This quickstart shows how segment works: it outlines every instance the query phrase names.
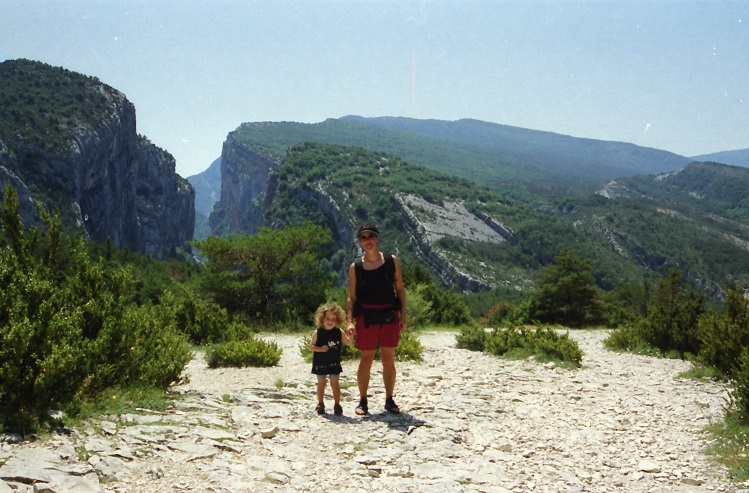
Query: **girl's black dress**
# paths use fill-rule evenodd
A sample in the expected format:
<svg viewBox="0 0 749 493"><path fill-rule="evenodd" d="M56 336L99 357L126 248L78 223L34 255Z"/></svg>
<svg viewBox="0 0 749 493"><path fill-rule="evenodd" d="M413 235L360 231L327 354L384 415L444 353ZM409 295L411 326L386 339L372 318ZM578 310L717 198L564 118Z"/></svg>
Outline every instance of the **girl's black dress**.
<svg viewBox="0 0 749 493"><path fill-rule="evenodd" d="M329 331L321 327L317 329L317 335L316 346L321 347L327 344L330 349L326 352L314 352L313 355L312 369L311 373L319 375L325 375L340 374L342 371L341 361L342 339L342 331L337 327Z"/></svg>

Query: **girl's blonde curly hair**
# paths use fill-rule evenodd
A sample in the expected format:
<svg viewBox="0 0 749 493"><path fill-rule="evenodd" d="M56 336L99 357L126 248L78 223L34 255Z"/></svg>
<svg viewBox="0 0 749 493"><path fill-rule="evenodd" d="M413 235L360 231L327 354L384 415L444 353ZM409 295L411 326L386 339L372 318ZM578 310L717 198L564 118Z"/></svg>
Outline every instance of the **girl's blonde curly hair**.
<svg viewBox="0 0 749 493"><path fill-rule="evenodd" d="M315 322L317 325L317 327L323 327L324 323L325 314L328 312L333 312L337 319L337 326L339 327L343 326L343 325L346 320L346 316L345 312L342 307L338 304L333 302L328 302L330 303L325 303L319 306L315 314Z"/></svg>

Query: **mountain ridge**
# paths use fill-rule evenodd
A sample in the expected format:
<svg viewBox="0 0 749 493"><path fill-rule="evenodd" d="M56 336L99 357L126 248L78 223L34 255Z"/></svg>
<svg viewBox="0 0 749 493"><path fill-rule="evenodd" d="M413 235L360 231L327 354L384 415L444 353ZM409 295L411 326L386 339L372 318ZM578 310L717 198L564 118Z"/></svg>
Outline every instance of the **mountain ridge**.
<svg viewBox="0 0 749 493"><path fill-rule="evenodd" d="M611 290L623 281L638 282L642 276L663 275L671 267L681 268L700 289L717 298L731 279L749 281L749 254L743 245L749 244L749 235L739 227L742 221L714 214L710 216L700 213L699 204L682 203L670 204L664 192L646 197L613 193L620 180L591 180L584 186L545 196L537 192L559 185L555 175L531 191L531 200L524 200L528 195L507 193L507 188L492 186L491 179L470 179L471 171L460 167L476 163L466 159L465 144L453 152L446 141L433 136L422 139L390 129L379 129L348 119L311 124L261 122L243 124L227 136L223 152L222 184L232 198L225 202L224 195L211 216L213 233L252 232L259 226L283 227L290 214L282 214L276 189L299 189L301 203L285 198L288 211L306 211L336 232L340 257L348 258L356 254L356 247L348 242L357 221L398 216L406 222L389 224L388 234L404 235L396 245L413 244L421 253L405 251L405 261L422 263L439 277L440 271L463 272L466 277L452 275L442 279L445 285L463 290L505 287L527 289L540 268L550 264L562 248L570 248L591 259L598 285ZM430 180L439 185L428 185L426 171L415 171L414 180L424 186L415 194L380 186L381 194L391 194L388 203L364 190L354 192L370 199L371 205L359 205L346 220L330 220L330 211L352 209L297 180L290 183L286 168L288 160L309 159L304 165L318 170L312 181L329 176L325 170L342 154L354 154L366 151L382 156L368 161L400 159L413 164L402 155L434 152L436 142L445 162L453 163L449 176L435 166L424 167L441 175ZM513 233L516 243L497 247L455 236L430 239L429 215L447 216L461 207L461 200L447 200L460 180L476 183L498 195L489 202L505 203L516 219L488 215ZM311 151L310 158L299 158L300 148L331 145L345 148L331 154L330 162ZM666 166L667 171L646 175L624 177L675 175L692 164L691 159L676 156L681 167ZM370 142L369 149L382 143L382 149L368 151L367 147L317 143L324 141ZM615 145L620 163L635 146ZM424 214L414 220L407 203L420 203ZM337 187L352 191L357 180L339 179ZM380 175L371 171L362 172L360 180L370 181ZM247 191L237 183L252 183L256 190L246 196ZM712 250L718 253L707 261L698 253ZM427 253L442 250L441 260L428 257ZM404 145L406 150L393 155L388 151ZM467 209L470 215L482 207L476 203ZM288 146L284 144L306 139L307 143ZM653 154L645 149L646 156L662 156L660 150ZM472 151L468 155L475 156L488 151ZM644 160L649 169L655 167L650 160ZM506 181L516 186L509 174ZM467 224L473 220L464 212ZM483 275L494 271L494 278ZM372 207L381 211L372 215ZM395 118L400 123L414 123Z"/></svg>
<svg viewBox="0 0 749 493"><path fill-rule="evenodd" d="M715 162L729 165L745 167L749 167L749 149L739 149L733 150L723 151L691 157L694 160L704 162Z"/></svg>

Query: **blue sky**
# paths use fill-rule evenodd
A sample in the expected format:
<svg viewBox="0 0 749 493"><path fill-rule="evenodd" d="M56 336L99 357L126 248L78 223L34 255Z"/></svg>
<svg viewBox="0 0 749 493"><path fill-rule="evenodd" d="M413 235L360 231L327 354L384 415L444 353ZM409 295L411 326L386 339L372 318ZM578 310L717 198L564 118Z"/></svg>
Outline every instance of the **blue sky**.
<svg viewBox="0 0 749 493"><path fill-rule="evenodd" d="M452 1L260 0L75 0L0 0L0 59L29 58L94 76L123 92L136 106L138 131L175 156L178 174L189 176L205 170L220 153L225 136L245 121L294 121L312 123L347 115L396 116L450 120L469 118L587 138L630 142L690 156L749 147L749 0L671 1L456 0Z"/></svg>

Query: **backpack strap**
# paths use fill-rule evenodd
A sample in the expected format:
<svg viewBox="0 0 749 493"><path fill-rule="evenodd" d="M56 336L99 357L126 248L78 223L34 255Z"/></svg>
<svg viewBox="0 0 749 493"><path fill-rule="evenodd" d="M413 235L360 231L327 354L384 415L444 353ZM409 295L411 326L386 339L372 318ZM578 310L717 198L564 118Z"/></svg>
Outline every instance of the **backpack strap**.
<svg viewBox="0 0 749 493"><path fill-rule="evenodd" d="M384 254L384 259L388 274L389 274L389 280L392 280L394 283L395 275L395 262L394 262L392 254Z"/></svg>

